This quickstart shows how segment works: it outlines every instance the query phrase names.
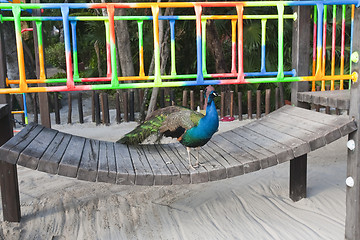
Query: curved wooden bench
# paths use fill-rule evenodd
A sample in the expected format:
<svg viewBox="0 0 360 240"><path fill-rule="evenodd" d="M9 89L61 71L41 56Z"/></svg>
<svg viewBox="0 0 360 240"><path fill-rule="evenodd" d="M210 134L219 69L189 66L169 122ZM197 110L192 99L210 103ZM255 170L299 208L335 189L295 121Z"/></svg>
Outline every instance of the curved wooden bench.
<svg viewBox="0 0 360 240"><path fill-rule="evenodd" d="M260 119L230 131L215 135L200 151L201 167L195 170L188 170L187 155L185 148L178 143L174 144L162 144L131 146L110 142L94 140L63 133L35 124L30 124L10 140L0 147L0 160L49 173L86 180L120 184L153 185L188 184L220 180L252 172L279 164L302 156L356 130L356 124L346 116L338 116L328 115L295 107L285 106L280 109Z"/></svg>
<svg viewBox="0 0 360 240"><path fill-rule="evenodd" d="M349 110L350 106L350 90L335 90L331 91L326 91L304 92L298 92L297 94L297 98L299 102L305 102L311 104L321 105L321 106L337 108L343 110Z"/></svg>

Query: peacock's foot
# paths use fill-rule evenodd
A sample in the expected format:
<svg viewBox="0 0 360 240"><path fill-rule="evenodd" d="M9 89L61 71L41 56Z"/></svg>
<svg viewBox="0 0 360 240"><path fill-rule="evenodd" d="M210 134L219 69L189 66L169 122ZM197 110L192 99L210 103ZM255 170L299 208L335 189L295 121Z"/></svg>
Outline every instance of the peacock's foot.
<svg viewBox="0 0 360 240"><path fill-rule="evenodd" d="M189 164L191 165L188 166L189 170L194 170L195 171L196 170L193 165Z"/></svg>
<svg viewBox="0 0 360 240"><path fill-rule="evenodd" d="M196 168L200 167L202 165L198 162L197 161L193 167Z"/></svg>

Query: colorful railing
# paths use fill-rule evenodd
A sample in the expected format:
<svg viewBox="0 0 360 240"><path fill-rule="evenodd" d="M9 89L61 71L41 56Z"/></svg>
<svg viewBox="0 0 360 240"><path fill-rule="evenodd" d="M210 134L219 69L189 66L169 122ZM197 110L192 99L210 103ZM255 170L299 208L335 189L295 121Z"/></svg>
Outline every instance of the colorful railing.
<svg viewBox="0 0 360 240"><path fill-rule="evenodd" d="M19 68L19 79L6 80L8 84L18 84L17 88L11 88L0 89L0 93L46 92L136 88L189 86L200 85L207 85L284 82L305 81L340 81L357 79L357 73L345 74L343 71L336 75L333 71L329 76L325 74L324 41L327 35L322 33L326 28L323 18L327 5L359 4L354 0L342 1L294 1L230 2L181 2L159 3L117 3L95 4L14 4L4 3L0 4L0 9L11 11L13 16L9 17L2 16L1 21L13 21L15 26L18 62ZM314 70L312 76L296 76L295 70L290 69L284 70L284 21L288 19L296 20L296 14L284 14L285 8L299 5L312 5L316 6L317 21L315 26L317 30L316 45L316 56L314 60ZM79 78L77 55L76 24L79 21L103 21L105 25L107 46L107 77ZM206 61L206 33L205 28L207 19L226 19L232 22L232 50L231 72L227 73L208 73ZM116 56L115 31L114 22L123 20L138 21L139 49L139 76L118 76ZM64 32L64 36L66 63L66 71L67 77L63 79L46 79L43 48L42 23L46 21L62 21ZM192 74L177 74L175 56L175 23L180 20L196 21L196 37L197 71ZM258 19L262 26L261 72L245 72L243 65L243 31L244 19ZM21 21L35 21L37 27L40 73L39 79L26 79L24 61L24 57L21 34ZM278 70L274 72L267 72L265 68L265 46L266 22L271 19L278 20ZM171 73L167 75L161 75L160 67L159 21L169 19L171 35ZM144 21L153 21L153 28L155 68L153 76L146 76L144 70L143 39L142 27ZM115 16L115 8L147 8L151 10L153 16ZM179 8L193 8L195 15L189 16L159 16L159 9L168 7ZM61 16L55 17L47 17L25 16L22 11L34 9L61 9ZM202 15L202 9L208 7L232 7L236 9L237 15L214 15L208 16ZM70 9L106 9L108 16L69 16ZM274 7L278 10L276 15L244 15L244 8L259 7ZM44 87L33 87L28 85L32 83L44 83L53 85Z"/></svg>

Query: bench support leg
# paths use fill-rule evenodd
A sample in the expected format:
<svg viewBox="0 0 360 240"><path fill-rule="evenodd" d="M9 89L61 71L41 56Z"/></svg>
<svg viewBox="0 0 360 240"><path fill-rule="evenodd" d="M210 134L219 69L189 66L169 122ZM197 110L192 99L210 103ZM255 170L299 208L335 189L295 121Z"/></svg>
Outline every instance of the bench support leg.
<svg viewBox="0 0 360 240"><path fill-rule="evenodd" d="M301 200L302 198L306 198L307 176L307 154L298 157L290 161L290 198L295 202Z"/></svg>
<svg viewBox="0 0 360 240"><path fill-rule="evenodd" d="M16 165L11 164L4 162L0 160L0 181L2 201L3 213L3 217L4 221L19 222L21 217L20 213L20 209L19 190L18 185L17 170ZM13 130L10 119L10 114L0 119L0 146L2 145L9 139L13 136ZM10 108L8 112L10 113Z"/></svg>
<svg viewBox="0 0 360 240"><path fill-rule="evenodd" d="M21 215L20 211L20 207L19 190L18 185L17 170L16 165L11 164L0 161L0 175L2 203L3 211L3 217L4 221L15 222L20 222Z"/></svg>

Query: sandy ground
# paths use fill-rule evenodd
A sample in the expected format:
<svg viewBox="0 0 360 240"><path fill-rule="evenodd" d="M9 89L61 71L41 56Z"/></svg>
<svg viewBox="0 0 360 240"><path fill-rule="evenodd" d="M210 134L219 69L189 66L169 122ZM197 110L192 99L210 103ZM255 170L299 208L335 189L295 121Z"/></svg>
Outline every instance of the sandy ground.
<svg viewBox="0 0 360 240"><path fill-rule="evenodd" d="M22 217L21 223L0 222L0 238L5 239L151 239L268 239L290 240L295 239L335 239L344 239L345 209L346 145L346 137L309 154L308 159L308 197L295 203L288 198L289 178L289 162L277 166L242 176L210 183L194 185L145 187L137 186L122 186L103 183L91 183L53 175L18 167ZM86 124L52 125L61 131L103 140L115 141L123 134L132 129L137 123L113 124L109 126L96 126L86 117ZM231 123L221 123L220 132L247 122L236 121Z"/></svg>

